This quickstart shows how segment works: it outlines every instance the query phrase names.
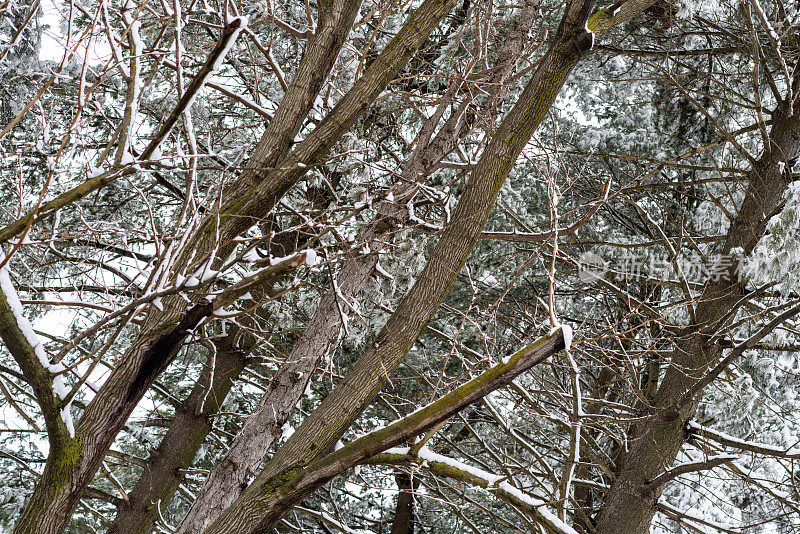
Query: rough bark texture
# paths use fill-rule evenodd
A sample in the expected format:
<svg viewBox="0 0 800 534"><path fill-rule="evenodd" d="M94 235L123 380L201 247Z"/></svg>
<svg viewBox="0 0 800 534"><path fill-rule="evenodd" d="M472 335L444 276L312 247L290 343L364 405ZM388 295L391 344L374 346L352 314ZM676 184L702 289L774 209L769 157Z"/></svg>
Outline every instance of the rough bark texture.
<svg viewBox="0 0 800 534"><path fill-rule="evenodd" d="M51 468L60 473L56 484L44 477L40 480L25 507L15 528L14 533L48 534L61 532L66 526L81 494L93 477L108 447L147 389L173 358L191 330L213 312L210 301L204 300L190 309L177 324L166 324L162 329L150 328L146 336L127 355L131 360L118 367L85 410L76 427L72 451L68 463L58 462L46 464L46 469Z"/></svg>
<svg viewBox="0 0 800 534"><path fill-rule="evenodd" d="M56 487L43 479L36 487L15 528L15 532L56 533L64 529L79 496L94 475L108 447L151 383L170 362L189 331L198 325L210 312L202 302L185 314L180 307L165 313L151 312L140 335L84 413L76 430L80 446L66 469L67 482ZM210 214L176 264L180 270L192 260L197 267L215 250L225 257L224 249L233 238L267 214L288 189L306 173L305 165L316 162L333 146L406 63L443 17L450 11L456 0L428 0L414 13L409 21L320 125L273 171L242 195L225 205L221 213L219 233L216 229L217 214Z"/></svg>
<svg viewBox="0 0 800 534"><path fill-rule="evenodd" d="M701 392L685 397L692 387L719 358L722 351L720 344L709 340L722 326L729 313L744 295L744 289L731 268L729 279L709 283L704 289L695 311L696 321L679 337L668 368L655 396L653 414L630 432L629 447L616 468L616 476L601 512L596 531L600 534L647 534L664 485L652 487L649 483L672 466L686 438L686 425L696 410ZM769 145L748 175L748 190L736 217L728 232L723 251L727 254L733 247L742 247L746 254L751 252L764 232L769 216L778 206L791 178L781 164L797 157L800 146L800 116L788 116L786 103L781 103L774 113Z"/></svg>
<svg viewBox="0 0 800 534"><path fill-rule="evenodd" d="M414 530L415 517L414 512L414 492L419 484L418 479L414 478L408 473L402 471L395 474L395 478L399 491L396 507L391 530L391 534L413 534Z"/></svg>
<svg viewBox="0 0 800 534"><path fill-rule="evenodd" d="M559 329L527 346L510 357L507 363L498 364L429 405L390 425L360 438L331 453L306 467L296 466L285 470L262 485L256 481L245 492L205 533L244 533L267 532L284 513L329 480L390 447L403 443L445 421L472 403L477 401L491 392L510 383L516 377L564 348L563 332Z"/></svg>
<svg viewBox="0 0 800 534"><path fill-rule="evenodd" d="M195 502L179 527L178 532L188 534L201 531L213 522L242 492L253 478L271 447L282 434L281 428L293 411L303 393L320 357L324 356L340 328L335 293L329 292L324 298L304 334L295 344L287 360L272 380L256 410L248 419L223 460L213 468ZM345 295L354 295L364 286L374 266L374 261L370 263L350 263L351 268L340 275L340 291Z"/></svg>
<svg viewBox="0 0 800 534"><path fill-rule="evenodd" d="M337 301L337 294L332 288L324 296L302 336L294 345L287 361L277 373L256 409L235 439L224 459L213 468L197 499L179 528L179 532L188 533L208 525L237 498L254 476L274 443L281 436L281 427L289 417L305 389L314 369L341 335L342 329L339 307L348 305ZM367 254L353 253L348 255L337 278L338 294L349 300L356 297L369 279L382 252L393 239L399 211L412 199L419 181L430 175L445 156L452 151L461 137L471 131L482 110L489 114L489 123L493 123L503 88L502 82L513 70L515 59L522 53L538 1L529 1L519 13L500 53L498 66L485 81L494 90L485 103L489 110L476 109L466 118L464 113L454 113L431 141L422 138L400 177L401 186L392 203L386 202L378 211L382 214L371 223L364 238L371 252Z"/></svg>
<svg viewBox="0 0 800 534"><path fill-rule="evenodd" d="M236 182L227 193L229 199L235 199L258 183L290 150L306 118L330 73L342 47L352 27L361 5L361 0L338 0L329 3L319 2L318 18L316 31L309 40L296 72L290 83L273 119L268 125L247 165Z"/></svg>
<svg viewBox="0 0 800 534"><path fill-rule="evenodd" d="M262 137L245 171L227 193L229 197L235 198L237 193L249 188L274 165L288 153L298 132L330 72L341 48L359 10L360 2L338 1L333 4L321 5L317 30L309 42L297 70L277 111ZM193 406L199 399L194 392L187 401L187 413L196 412L194 417L176 417L156 454L129 496L130 504L119 511L111 531L118 532L148 532L157 511L154 505L159 500L169 502L179 482L177 470L188 466L182 464L194 458L210 428L206 416L217 409L205 404L212 411L204 410L202 414ZM215 406L223 401L230 387L230 380L219 383L214 379L211 393L216 399ZM236 363L239 373L242 369L237 362L244 361L244 352L235 355L230 347L220 353L219 357L233 357L226 364ZM176 436L191 434L191 439L169 439L174 430ZM196 388L205 393L205 382L201 379ZM232 380L235 374L227 374Z"/></svg>
<svg viewBox="0 0 800 534"><path fill-rule="evenodd" d="M128 501L121 506L109 531L110 534L149 534L158 516L159 502L162 509L167 506L183 477L178 471L191 467L193 459L212 428L210 416L217 412L233 384L245 366L244 352L228 342L219 347L215 356L213 368L209 365L186 400L182 403L160 445L151 455L138 481L128 495Z"/></svg>
<svg viewBox="0 0 800 534"><path fill-rule="evenodd" d="M16 295L6 295L0 290L0 336L11 354L21 369L26 380L33 390L35 398L41 409L45 422L50 449L43 473L37 486L42 499L48 499L62 495L65 489L69 489L68 477L79 458L80 440L70 436L60 412L64 404L53 392L53 378L49 369L45 368L18 323L9 299L17 299ZM28 512L44 513L45 509L40 506Z"/></svg>
<svg viewBox="0 0 800 534"><path fill-rule="evenodd" d="M543 119L575 64L591 48L592 36L585 28L593 1L570 3L555 39L520 98L491 139L475 169L453 215L423 271L371 346L341 382L276 453L253 483L206 532L256 532L266 528L304 495L297 486L296 475L330 449L373 398L410 349L445 297L476 243L493 207L497 195L519 154Z"/></svg>
<svg viewBox="0 0 800 534"><path fill-rule="evenodd" d="M15 532L55 533L63 530L80 495L93 477L109 445L149 386L171 361L190 331L211 313L208 304L202 301L192 306L168 306L165 313L151 311L140 334L122 359L121 363L83 414L65 455L48 459L43 479L38 483L17 524ZM220 242L209 232L202 232L185 254L198 261L267 214L281 196L305 174L304 165L317 162L352 124L403 66L435 25L456 2L427 0L364 75L313 133L273 170L269 170L238 198L227 203L223 209ZM482 172L489 173L482 179L490 181L474 190L470 203L485 193L498 190L519 151L546 112L575 61L585 50L588 40L575 14L579 11L585 21L583 10L571 4L556 42L538 69L536 78L543 84L537 90L528 85L516 110L528 118L516 117L519 132L512 127L506 129L494 145L495 161L487 159ZM429 282L451 272L457 273L477 238L460 226L471 217L486 218L493 197L486 208L470 215L466 194L456 213L465 220L452 226L452 234L460 237L462 248L456 251L461 260L451 261L428 270ZM402 346L414 342L389 338L387 347L380 346L380 356L374 356L378 346L372 348L372 363L397 363L403 356ZM396 326L412 326L407 339L415 338L426 321L410 316L412 308L397 316ZM373 385L361 389L363 394L344 418L352 419L381 385ZM424 302L430 297L423 293L412 295ZM501 160L508 160L495 170L489 169ZM441 291L442 299L451 281ZM571 36L565 28L576 30ZM388 375L391 369L386 367L383 374ZM542 98L534 103L531 97Z"/></svg>
<svg viewBox="0 0 800 534"><path fill-rule="evenodd" d="M207 218L192 248L198 250L197 261L204 261L204 257L213 247L206 244L214 234L218 234L220 243L224 245L238 235L259 222L276 204L307 172L308 167L318 165L331 148L349 129L407 63L439 23L455 5L456 0L426 0L410 17L401 29L324 119L289 155L278 162L275 167L262 174L248 190L237 189L237 195L226 202L219 213L219 219Z"/></svg>

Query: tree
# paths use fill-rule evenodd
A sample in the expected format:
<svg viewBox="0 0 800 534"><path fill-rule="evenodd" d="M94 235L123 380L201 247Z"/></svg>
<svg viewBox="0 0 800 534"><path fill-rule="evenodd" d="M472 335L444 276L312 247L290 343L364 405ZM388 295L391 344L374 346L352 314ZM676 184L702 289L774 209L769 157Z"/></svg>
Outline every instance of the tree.
<svg viewBox="0 0 800 534"><path fill-rule="evenodd" d="M10 480L4 519L17 532L245 532L350 529L350 523L371 531L453 530L635 532L681 527L724 531L793 530L799 521L793 471L798 428L783 415L793 410L794 317L800 309L793 278L796 214L792 167L800 147L793 7L754 0L728 5L673 5L652 0L624 0L609 5L580 0L552 7L533 0L514 7L486 1L426 0L400 5L380 2L152 3L64 3L59 62L41 60L39 32L48 35L39 5L4 4L5 79L20 85L0 136L6 204L0 284L0 335L5 343L0 378L7 424L1 458ZM718 494L702 511L694 503L709 492Z"/></svg>

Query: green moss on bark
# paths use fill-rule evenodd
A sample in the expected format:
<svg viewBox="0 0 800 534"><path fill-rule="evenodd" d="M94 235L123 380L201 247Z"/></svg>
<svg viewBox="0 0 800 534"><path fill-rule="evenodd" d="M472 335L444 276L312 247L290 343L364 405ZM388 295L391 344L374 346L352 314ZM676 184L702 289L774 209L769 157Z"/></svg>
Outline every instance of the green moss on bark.
<svg viewBox="0 0 800 534"><path fill-rule="evenodd" d="M260 487L260 492L264 495L268 495L272 493L277 489L284 486L292 484L300 475L305 470L305 466L292 466L280 472L267 480L265 484Z"/></svg>
<svg viewBox="0 0 800 534"><path fill-rule="evenodd" d="M78 438L71 438L67 437L53 453L54 455L48 466L51 482L59 488L69 483L81 459L82 453L82 439Z"/></svg>

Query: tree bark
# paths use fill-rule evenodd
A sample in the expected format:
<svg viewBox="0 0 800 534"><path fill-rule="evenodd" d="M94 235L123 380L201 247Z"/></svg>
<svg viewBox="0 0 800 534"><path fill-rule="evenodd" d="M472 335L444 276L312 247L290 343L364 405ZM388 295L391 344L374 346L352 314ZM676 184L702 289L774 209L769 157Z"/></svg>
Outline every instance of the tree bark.
<svg viewBox="0 0 800 534"><path fill-rule="evenodd" d="M395 475L395 480L398 486L399 492L390 534L413 534L415 521L414 506L415 499L414 492L419 484L418 478L412 478L411 474L399 470Z"/></svg>
<svg viewBox="0 0 800 534"><path fill-rule="evenodd" d="M485 82L492 88L484 106L479 107L466 119L461 112L450 116L433 140L420 139L416 149L401 173L399 190L393 202L384 202L376 219L371 222L364 236L370 250L369 254L349 253L337 278L338 293L331 288L324 296L302 336L296 341L286 362L277 373L256 409L234 440L224 459L213 468L200 493L179 528L178 533L189 533L200 530L214 521L238 496L252 479L273 445L281 435L281 428L297 405L318 362L327 355L341 335L342 329L339 307L347 304L338 301L340 295L349 301L355 298L369 279L381 254L394 238L399 213L412 198L420 181L429 176L445 156L453 150L459 140L472 130L482 110L488 112L490 125L494 121L504 88L503 81L513 70L516 58L523 52L538 0L527 2L516 19L500 53L498 67Z"/></svg>
<svg viewBox="0 0 800 534"><path fill-rule="evenodd" d="M267 528L304 494L297 487L297 475L330 449L378 392L394 369L398 366L442 302L475 245L494 205L495 199L518 156L546 114L575 64L591 47L593 37L586 27L593 0L569 3L553 43L543 58L519 100L503 121L482 155L457 206L451 222L444 230L425 268L370 347L340 383L276 453L250 487L207 529L208 533L237 532L255 532Z"/></svg>
<svg viewBox="0 0 800 534"><path fill-rule="evenodd" d="M172 360L187 334L212 312L207 301L201 301L184 314L179 308L167 314L151 312L142 331L117 367L83 414L77 429L77 460L70 464L64 477L69 481L57 488L41 482L37 485L15 528L15 532L56 533L65 528L78 497L94 475L108 447L150 385ZM306 166L317 162L341 137L403 67L454 4L456 0L426 0L412 15L409 20L373 63L316 129L272 170L245 193L227 203L219 213L210 213L176 263L178 269L196 268L217 251L223 257L233 238L265 216L285 193L306 173ZM202 295L194 295L198 301Z"/></svg>
<svg viewBox="0 0 800 534"><path fill-rule="evenodd" d="M271 169L288 154L306 118L329 75L360 10L361 0L336 0L332 2L319 2L317 27L315 32L308 42L302 58L281 102L241 175L226 193L226 199L235 199L266 177Z"/></svg>
<svg viewBox="0 0 800 534"><path fill-rule="evenodd" d="M162 509L168 506L183 477L178 471L191 467L196 454L213 426L210 416L218 411L233 384L245 366L245 352L228 342L221 345L215 356L213 369L209 364L187 398L177 411L160 445L151 455L136 484L128 495L128 502L121 505L108 534L149 534L158 516L159 504Z"/></svg>
<svg viewBox="0 0 800 534"><path fill-rule="evenodd" d="M68 457L49 457L45 467L45 473L56 473L55 477L43 477L37 484L14 529L15 533L55 534L66 528L73 508L95 474L109 446L149 387L174 358L190 333L211 315L215 308L211 300L203 299L185 310L185 303L173 309L174 299L165 304L165 312L151 312L141 333L84 411L75 429L75 437L71 439ZM302 264L304 260L303 256L289 259L261 271L255 278L259 284L267 284Z"/></svg>
<svg viewBox="0 0 800 534"><path fill-rule="evenodd" d="M183 534L200 532L213 522L244 490L253 478L273 444L281 437L282 427L293 411L307 386L318 360L328 352L332 337L338 333L340 326L335 293L329 292L324 298L302 337L296 342L290 355L270 383L255 412L250 416L223 459L213 468L191 508L176 532ZM375 264L353 263L340 279L339 290L346 295L355 295L366 282Z"/></svg>
<svg viewBox="0 0 800 534"><path fill-rule="evenodd" d="M57 473L56 480L45 478L38 483L15 528L16 532L56 533L64 529L79 495L87 486L97 469L107 448L138 402L158 375L172 360L190 331L208 316L210 309L207 302L199 301L200 295L194 295L196 303L187 310L183 308L163 313L151 312L141 333L133 343L117 368L84 413L79 423L69 461L54 460L47 463L45 472ZM306 162L315 162L334 144L379 93L385 85L408 60L432 28L449 10L454 1L445 2L429 0L414 14L413 23L407 24L367 71L364 76L311 135L262 180L260 180L241 197L228 203L222 213L223 225L219 240L224 244L270 210L279 197L303 175ZM212 232L202 232L184 258L195 252L198 263L219 244ZM525 129L522 134L529 137L531 132ZM546 108L535 112L544 115ZM501 147L507 139L496 146Z"/></svg>
<svg viewBox="0 0 800 534"><path fill-rule="evenodd" d="M469 405L495 390L508 384L523 372L542 362L565 347L563 333L560 329L539 339L515 353L504 363L493 366L480 375L439 399L398 421L358 439L312 463L306 467L296 466L285 471L262 486L257 479L233 505L213 524L204 533L209 534L266 532L289 509L329 480L390 447L405 442L445 421Z"/></svg>
<svg viewBox="0 0 800 534"><path fill-rule="evenodd" d="M331 4L320 4L317 29L309 41L298 68L274 117L270 122L245 170L227 192L228 198L236 198L237 194L251 187L272 167L290 151L293 142L330 72L359 11L361 2L338 0ZM179 481L177 470L187 467L196 454L211 428L207 418L225 398L230 388L231 383L242 369L247 350L243 348L224 347L218 355L229 369L218 382L216 375L208 394L216 400L212 403L202 403L206 395L207 380L201 378L187 401L186 411L177 415L164 439L129 496L130 503L118 511L111 532L148 532L158 512L153 504L160 500L165 503L170 501Z"/></svg>
<svg viewBox="0 0 800 534"><path fill-rule="evenodd" d="M354 84L316 128L287 155L265 173L258 173L249 188L237 188L236 196L226 200L216 217L207 217L198 231L192 248L195 252L195 264L200 264L217 245L227 246L231 240L257 223L270 212L280 199L307 173L308 167L320 164L327 153L343 136L408 62L440 22L450 11L457 0L426 0L412 14L400 30Z"/></svg>

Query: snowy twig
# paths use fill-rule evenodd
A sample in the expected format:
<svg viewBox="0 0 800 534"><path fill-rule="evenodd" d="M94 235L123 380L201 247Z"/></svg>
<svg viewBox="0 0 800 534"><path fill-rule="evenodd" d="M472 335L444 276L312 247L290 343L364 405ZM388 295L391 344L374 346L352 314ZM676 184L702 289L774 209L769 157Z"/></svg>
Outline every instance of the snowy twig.
<svg viewBox="0 0 800 534"><path fill-rule="evenodd" d="M142 153L141 159L147 160L170 132L184 111L190 107L197 94L208 81L212 74L218 69L240 32L248 24L245 18L240 17L234 19L225 27L219 40L204 64L195 76L171 113L162 125L158 132L152 139Z"/></svg>
<svg viewBox="0 0 800 534"><path fill-rule="evenodd" d="M570 423L570 453L565 463L559 485L559 499L560 503L559 514L560 519L565 520L567 503L570 499L570 492L575 469L580 459L581 436L583 411L580 384L580 369L570 350L566 350L564 354L569 366L573 393L572 398L572 411Z"/></svg>
<svg viewBox="0 0 800 534"><path fill-rule="evenodd" d="M559 329L519 350L505 362L493 366L478 376L440 398L392 424L361 437L316 461L286 481L287 487L291 486L291 492L309 492L347 469L354 467L375 455L427 431L492 392L508 384L521 374L564 348L564 331Z"/></svg>
<svg viewBox="0 0 800 534"><path fill-rule="evenodd" d="M218 310L232 304L256 288L263 286L265 283L274 281L277 277L296 268L306 265L313 265L316 257L314 250L306 250L283 259L273 264L264 268L232 285L216 295L213 301L214 310Z"/></svg>
<svg viewBox="0 0 800 534"><path fill-rule="evenodd" d="M587 212L577 221L566 227L560 228L555 228L551 231L539 233L484 231L481 234L481 239L491 239L508 241L512 242L535 243L543 242L553 238L556 235L574 235L578 229L588 223L594 215L606 202L608 198L613 177L609 177L604 184L600 197L584 206L589 208Z"/></svg>
<svg viewBox="0 0 800 534"><path fill-rule="evenodd" d="M6 268L1 268L0 273L0 335L11 355L19 366L26 380L31 386L44 418L51 447L58 449L64 446L68 438L75 437L69 413L69 408L62 399L65 389L62 376L52 376L58 367L50 363L41 341L24 315L17 293L11 282Z"/></svg>
<svg viewBox="0 0 800 534"><path fill-rule="evenodd" d="M241 94L235 92L230 89L212 81L207 81L205 85L209 88L213 89L223 94L249 108L262 116L268 120L272 120L273 116L268 110ZM177 66L173 61L165 60L161 63L170 69L177 70Z"/></svg>
<svg viewBox="0 0 800 534"><path fill-rule="evenodd" d="M345 534L359 534L364 531L355 530L340 522L324 512L314 510L300 506L294 506L293 510L318 519L327 525L336 529Z"/></svg>
<svg viewBox="0 0 800 534"><path fill-rule="evenodd" d="M549 533L554 534L576 534L575 530L543 508L545 502L541 499L533 497L513 486L508 481L500 481L503 477L474 467L449 457L434 453L425 446L417 454L407 448L400 448L390 449L369 459L366 463L373 464L385 464L396 465L411 464L435 475L442 476L461 481L488 490L502 500L514 506L529 515Z"/></svg>
<svg viewBox="0 0 800 534"><path fill-rule="evenodd" d="M778 458L793 459L800 459L800 449L795 448L785 449L776 446L743 440L719 431L705 427L694 421L688 422L688 431L702 438L708 439L723 445L741 450Z"/></svg>
<svg viewBox="0 0 800 534"><path fill-rule="evenodd" d="M693 400L695 396L707 386L737 358L742 355L745 351L754 347L758 342L769 334L778 326L783 322L800 312L800 300L797 300L792 307L787 310L765 325L749 338L732 349L731 352L703 377L692 385L679 401L677 406L682 406Z"/></svg>

